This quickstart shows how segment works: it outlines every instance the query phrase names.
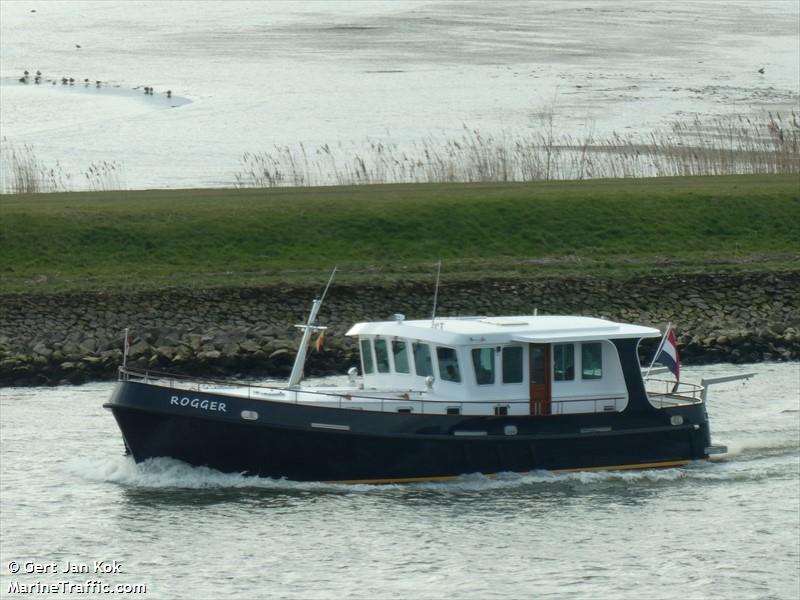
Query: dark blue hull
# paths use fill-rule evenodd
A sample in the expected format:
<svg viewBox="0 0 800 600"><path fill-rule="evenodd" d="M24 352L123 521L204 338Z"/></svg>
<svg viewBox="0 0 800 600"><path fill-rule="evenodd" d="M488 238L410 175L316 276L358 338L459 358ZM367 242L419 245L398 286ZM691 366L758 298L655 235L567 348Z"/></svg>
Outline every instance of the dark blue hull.
<svg viewBox="0 0 800 600"><path fill-rule="evenodd" d="M641 402L630 402L625 412L551 416L480 416L405 414L350 410L234 397L206 392L190 392L139 382L121 381L108 405L121 428L125 443L137 462L156 457L169 457L223 471L294 480L387 482L450 478L467 473L527 472L532 470L611 469L676 466L707 457L710 436L703 403L658 410ZM172 401L175 395L191 399L185 406ZM679 415L683 422L673 426L671 417ZM242 417L249 412L251 420Z"/></svg>

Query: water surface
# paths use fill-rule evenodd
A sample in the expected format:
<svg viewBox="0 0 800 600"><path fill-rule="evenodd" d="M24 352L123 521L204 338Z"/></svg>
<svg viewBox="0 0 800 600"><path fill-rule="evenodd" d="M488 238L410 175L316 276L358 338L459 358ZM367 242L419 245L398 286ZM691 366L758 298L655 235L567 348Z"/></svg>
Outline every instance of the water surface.
<svg viewBox="0 0 800 600"><path fill-rule="evenodd" d="M644 137L678 119L795 109L800 105L800 4L793 0L669 1L628 0L464 2L420 1L212 2L134 2L126 0L98 2L0 2L0 128L10 144L32 144L40 161L51 168L58 161L71 187L108 183L129 188L233 186L244 153L304 144L311 161L324 143L344 160L362 153L377 139L421 156L415 145L434 137L437 147L475 128L485 137L519 136L550 126L546 114L553 114L556 133L578 137L636 133ZM118 168L108 182L85 180L80 174L99 161L114 161ZM43 73L43 85L18 83L24 71ZM61 85L61 77L75 78L75 86ZM154 87L154 95L144 95L144 87Z"/></svg>
<svg viewBox="0 0 800 600"><path fill-rule="evenodd" d="M759 373L751 382L721 384L711 395L708 406L714 442L728 445L731 451L719 461L679 469L633 472L505 475L493 479L471 474L453 482L383 486L298 483L224 474L161 458L138 466L122 455L122 443L112 415L101 407L111 392L111 383L53 388L4 388L0 393L0 585L6 595L10 582L86 581L87 575L10 575L9 563L120 561L123 573L90 577L112 584L145 584L151 598L263 597L268 598L388 597L687 598L798 598L800 582L800 363L683 368L687 381L745 370Z"/></svg>

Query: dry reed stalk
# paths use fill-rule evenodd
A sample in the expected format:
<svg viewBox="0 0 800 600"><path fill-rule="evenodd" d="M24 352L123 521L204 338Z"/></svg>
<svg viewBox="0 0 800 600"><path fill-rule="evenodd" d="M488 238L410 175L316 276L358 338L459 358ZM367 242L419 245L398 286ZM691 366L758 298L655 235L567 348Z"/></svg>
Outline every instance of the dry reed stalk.
<svg viewBox="0 0 800 600"><path fill-rule="evenodd" d="M57 160L54 167L48 167L37 158L32 146L25 144L18 146L10 142L4 137L0 146L0 153L2 157L2 168L0 172L0 193L13 193L26 194L62 191L67 189L63 172Z"/></svg>

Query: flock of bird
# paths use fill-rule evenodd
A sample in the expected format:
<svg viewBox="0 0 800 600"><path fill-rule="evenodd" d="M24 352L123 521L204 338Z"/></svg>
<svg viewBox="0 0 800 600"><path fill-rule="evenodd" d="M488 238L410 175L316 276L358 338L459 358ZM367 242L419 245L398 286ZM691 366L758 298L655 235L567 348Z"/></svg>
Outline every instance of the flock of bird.
<svg viewBox="0 0 800 600"><path fill-rule="evenodd" d="M29 84L32 78L34 84L42 84L42 72L37 70L34 76L29 71L25 70L23 75L19 80L20 83ZM77 81L73 78L62 77L60 81L62 85L74 86ZM154 88L149 86L144 86L144 95L154 95ZM95 88L100 88L104 83L100 80L94 80ZM57 85L59 79L46 79L45 82ZM83 81L84 87L89 87L92 83L87 77ZM167 98L171 98L172 94L171 89L163 93L165 94ZM139 89L138 85L134 90Z"/></svg>

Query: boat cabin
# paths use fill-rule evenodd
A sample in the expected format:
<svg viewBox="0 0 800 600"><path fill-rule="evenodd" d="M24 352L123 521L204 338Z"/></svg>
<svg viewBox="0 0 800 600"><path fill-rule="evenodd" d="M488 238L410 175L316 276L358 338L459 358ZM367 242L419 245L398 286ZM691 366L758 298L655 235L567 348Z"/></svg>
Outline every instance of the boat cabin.
<svg viewBox="0 0 800 600"><path fill-rule="evenodd" d="M567 316L466 317L408 321L400 314L393 321L357 323L346 334L358 337L364 393L406 389L408 399L421 398L420 389L425 399L454 402L446 409L449 414L486 414L488 402L496 415L515 414L541 415L623 411L629 400L618 351L612 339L658 337L661 333L654 328L618 323L596 318ZM414 411L413 405L409 405L407 412Z"/></svg>

